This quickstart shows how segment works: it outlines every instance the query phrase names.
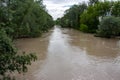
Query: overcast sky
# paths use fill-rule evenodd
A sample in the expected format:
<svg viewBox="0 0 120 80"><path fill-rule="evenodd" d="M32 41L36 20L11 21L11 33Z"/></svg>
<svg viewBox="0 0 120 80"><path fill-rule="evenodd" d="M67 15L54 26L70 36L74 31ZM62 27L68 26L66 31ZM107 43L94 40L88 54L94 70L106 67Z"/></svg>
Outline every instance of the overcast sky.
<svg viewBox="0 0 120 80"><path fill-rule="evenodd" d="M75 4L77 4L84 1L85 2L89 0L43 0L44 6L45 4L48 11L50 15L51 14L54 19L58 19L56 18L63 16L65 10L69 8L71 8L69 7Z"/></svg>

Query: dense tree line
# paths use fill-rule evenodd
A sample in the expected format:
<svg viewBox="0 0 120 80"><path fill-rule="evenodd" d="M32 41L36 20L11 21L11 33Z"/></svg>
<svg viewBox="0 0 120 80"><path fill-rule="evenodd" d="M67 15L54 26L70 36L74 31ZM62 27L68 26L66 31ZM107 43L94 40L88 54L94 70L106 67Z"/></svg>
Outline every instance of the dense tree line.
<svg viewBox="0 0 120 80"><path fill-rule="evenodd" d="M9 75L7 78L6 73L10 73L16 71L20 72L19 73L28 71L27 70L27 65L30 65L32 60L33 61L36 60L36 56L33 53L31 54L26 55L24 52L23 55L18 55L17 52L16 47L15 49L13 42L12 44L12 40L16 38L31 37L37 37L41 35L42 33L47 31L51 28L52 28L54 24L53 19L48 13L44 5L43 4L42 0L0 0L0 80L10 80Z"/></svg>
<svg viewBox="0 0 120 80"><path fill-rule="evenodd" d="M45 10L45 6L42 4L42 0L35 0L37 1L31 0L4 0L0 2L0 27L5 29L7 33L11 36L16 38L23 37L36 37L40 35L41 33L46 31L53 26L53 21L52 17L48 14L46 8Z"/></svg>
<svg viewBox="0 0 120 80"><path fill-rule="evenodd" d="M69 27L77 29L79 28L80 20L80 16L84 11L87 7L87 6L84 2L83 4L77 5L73 5L70 9L66 10L65 15L60 19L59 17L56 21L56 23L60 24L62 27Z"/></svg>
<svg viewBox="0 0 120 80"><path fill-rule="evenodd" d="M81 31L90 33L94 33L101 34L97 32L106 32L104 31L100 31L98 30L103 30L103 28L101 29L98 27L103 27L99 25L103 24L101 25L105 25L107 26L103 26L109 28L108 26L110 26L107 24L111 23L112 24L110 21L110 20L109 20L105 23L102 21L105 21L106 18L104 17L110 17L106 19L109 19L111 19L111 17L111 16L113 16L112 19L113 21L112 20L113 24L120 24L118 23L120 23L119 21L120 21L118 17L120 17L120 1L105 1L95 0L91 0L87 3L82 3L78 5L74 5L69 9L66 11L64 16L63 17L56 20L56 23L60 24L63 27L67 27L77 29ZM119 29L120 25L118 25L116 29ZM112 28L115 28L113 27L117 25L112 25ZM112 29L113 32L117 31L113 29ZM112 34L111 36L108 34L110 38L112 36L113 36ZM114 36L117 36L118 34L115 35L115 33ZM104 35L106 38L107 33L106 35ZM118 21L114 21L114 20L118 20ZM120 30L118 33L120 34Z"/></svg>

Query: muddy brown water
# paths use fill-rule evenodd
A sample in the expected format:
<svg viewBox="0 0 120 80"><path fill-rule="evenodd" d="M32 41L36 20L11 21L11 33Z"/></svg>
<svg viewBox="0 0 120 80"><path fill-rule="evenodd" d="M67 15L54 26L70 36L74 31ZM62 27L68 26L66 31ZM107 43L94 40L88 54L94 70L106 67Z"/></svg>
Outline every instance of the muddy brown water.
<svg viewBox="0 0 120 80"><path fill-rule="evenodd" d="M49 32L44 34L43 36L39 38L23 39L16 40L15 43L18 48L19 53L23 52L24 51L28 53L35 52L38 57L38 60L35 62L30 66L29 65L29 70L26 74L22 75L15 74L17 78L17 80L120 80L120 40L118 39L107 39L95 37L93 35L89 34L82 33L78 31L71 29L64 29L57 26L55 26L55 28Z"/></svg>

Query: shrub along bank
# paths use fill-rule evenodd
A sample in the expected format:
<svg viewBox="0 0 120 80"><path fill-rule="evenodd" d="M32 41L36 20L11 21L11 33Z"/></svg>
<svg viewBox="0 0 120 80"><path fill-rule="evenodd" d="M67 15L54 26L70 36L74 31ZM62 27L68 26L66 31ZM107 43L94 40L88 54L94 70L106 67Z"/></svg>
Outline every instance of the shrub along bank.
<svg viewBox="0 0 120 80"><path fill-rule="evenodd" d="M52 28L54 24L53 19L48 13L45 7L42 2L42 0L0 0L0 80L12 80L8 75L7 77L6 73L11 73L16 71L20 73L22 72L26 72L27 70L27 65L30 65L31 63L31 61L35 61L37 58L33 53L31 54L26 55L25 53L22 55L18 55L13 43L12 44L12 40L16 38L31 37L39 37L42 33L47 31L51 28Z"/></svg>
<svg viewBox="0 0 120 80"><path fill-rule="evenodd" d="M71 6L71 8L65 11L65 15L61 18L58 18L55 22L63 27L72 28L79 30L83 32L92 33L97 33L97 34L102 36L103 37L108 37L115 36L119 34L120 34L120 31L118 31L120 26L117 24L120 23L120 21L118 17L120 17L120 1L105 1L95 0L91 0L87 3L80 3L79 5L75 5ZM103 30L103 26L105 28L107 28L106 30ZM104 17L107 17L107 24L106 22L106 18ZM108 19L112 19L111 21ZM108 32L106 34L106 31ZM109 30L111 31L107 31L108 30ZM110 26L111 23L111 27ZM108 29L108 28L109 28L111 29ZM114 25L115 24L117 25ZM116 31L118 32L115 32Z"/></svg>

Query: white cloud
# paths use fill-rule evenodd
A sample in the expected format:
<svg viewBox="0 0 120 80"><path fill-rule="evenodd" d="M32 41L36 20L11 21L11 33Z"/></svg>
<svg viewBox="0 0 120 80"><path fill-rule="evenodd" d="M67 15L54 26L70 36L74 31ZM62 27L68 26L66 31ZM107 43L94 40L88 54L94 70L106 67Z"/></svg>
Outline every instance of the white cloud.
<svg viewBox="0 0 120 80"><path fill-rule="evenodd" d="M58 0L60 1L56 0L43 0L44 6L45 4L48 11L50 15L51 13L51 16L55 19L56 19L63 16L65 10L69 9L71 5L77 4L84 1L89 1L87 0Z"/></svg>

